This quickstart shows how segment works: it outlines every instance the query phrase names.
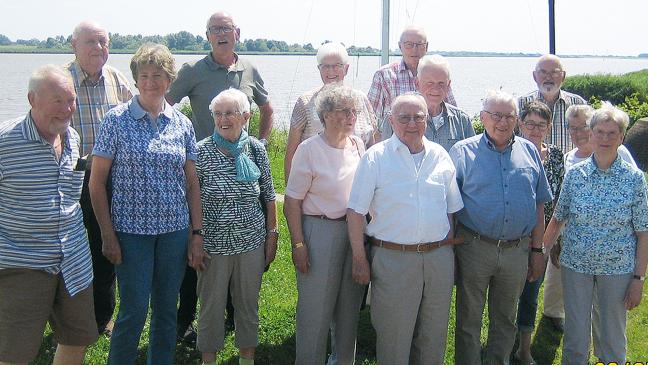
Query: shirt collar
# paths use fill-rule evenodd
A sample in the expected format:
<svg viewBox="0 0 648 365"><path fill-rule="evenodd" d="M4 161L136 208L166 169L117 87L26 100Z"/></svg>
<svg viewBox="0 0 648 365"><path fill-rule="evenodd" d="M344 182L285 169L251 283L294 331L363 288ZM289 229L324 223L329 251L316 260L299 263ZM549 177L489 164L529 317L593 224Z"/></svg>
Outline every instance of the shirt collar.
<svg viewBox="0 0 648 365"><path fill-rule="evenodd" d="M395 133L393 133L391 137L387 140L386 145L387 148L392 150L393 151L397 152L399 150L405 150L409 155L410 153L409 148L399 139ZM427 156L429 149L426 142L429 142L425 136L422 137L423 140L423 144L424 148Z"/></svg>
<svg viewBox="0 0 648 365"><path fill-rule="evenodd" d="M148 114L142 107L138 99L138 95L135 95L129 102L128 108L131 115L134 119L139 120L143 119ZM172 118L173 108L165 99L164 104L164 108L161 114L165 116L168 120Z"/></svg>
<svg viewBox="0 0 648 365"><path fill-rule="evenodd" d="M484 130L481 141L485 144L488 149L498 152L504 152L510 148L512 147L512 146L515 142L515 135L514 133L504 150L500 151L498 150L490 137L486 131Z"/></svg>
<svg viewBox="0 0 648 365"><path fill-rule="evenodd" d="M561 101L566 102L567 98L565 92L561 89L560 88L558 99L555 101L563 100ZM544 103L546 103L546 101L544 97L540 92L539 90L535 92L537 93L537 99L543 102Z"/></svg>
<svg viewBox="0 0 648 365"><path fill-rule="evenodd" d="M588 158L587 163L584 167L586 175L589 176L593 174L596 171L607 174L608 173L617 174L621 172L622 168L622 160L621 156L617 153L617 155L615 159L608 170L603 170L598 168L598 165L596 161L595 155L593 154Z"/></svg>
<svg viewBox="0 0 648 365"><path fill-rule="evenodd" d="M26 116L22 124L22 134L24 139L30 141L37 142L46 145L50 145L50 143L45 140L39 133L31 116L31 110ZM69 138L67 138L68 133L65 133L60 136L64 139L64 144L67 148L69 143Z"/></svg>
<svg viewBox="0 0 648 365"><path fill-rule="evenodd" d="M211 70L215 70L222 69L229 70L228 66L219 64L215 62L212 56L212 52L211 52L205 57L205 61L207 65ZM238 53L234 53L235 58L234 71L238 72L240 71L244 71L245 67L240 60Z"/></svg>
<svg viewBox="0 0 648 365"><path fill-rule="evenodd" d="M92 82L90 79L90 75L83 70L80 65L77 59L76 61L76 58L74 62L73 60L72 66L76 75L80 76L82 77L77 77L79 84L83 84L84 82L90 84L94 85L96 84L103 79L103 72L105 65L101 69L99 78L96 82Z"/></svg>

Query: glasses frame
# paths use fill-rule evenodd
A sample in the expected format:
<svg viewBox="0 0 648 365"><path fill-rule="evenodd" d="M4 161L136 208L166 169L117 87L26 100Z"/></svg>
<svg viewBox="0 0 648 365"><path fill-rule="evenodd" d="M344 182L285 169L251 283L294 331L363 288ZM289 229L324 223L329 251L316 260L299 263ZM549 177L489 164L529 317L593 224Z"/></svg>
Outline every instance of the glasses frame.
<svg viewBox="0 0 648 365"><path fill-rule="evenodd" d="M212 26L207 29L207 33L217 35L223 34L227 34L231 33L235 31L235 29L230 27L225 26L215 27L217 26Z"/></svg>
<svg viewBox="0 0 648 365"><path fill-rule="evenodd" d="M217 119L224 119L222 118L228 119L232 118L235 115L239 116L243 114L243 112L237 110L237 111L217 112L211 111L212 116Z"/></svg>
<svg viewBox="0 0 648 365"><path fill-rule="evenodd" d="M503 118L508 123L513 123L518 121L519 117L520 116L514 115L503 115L499 113L482 110L482 112L484 112L490 115L492 119L496 122L500 122Z"/></svg>

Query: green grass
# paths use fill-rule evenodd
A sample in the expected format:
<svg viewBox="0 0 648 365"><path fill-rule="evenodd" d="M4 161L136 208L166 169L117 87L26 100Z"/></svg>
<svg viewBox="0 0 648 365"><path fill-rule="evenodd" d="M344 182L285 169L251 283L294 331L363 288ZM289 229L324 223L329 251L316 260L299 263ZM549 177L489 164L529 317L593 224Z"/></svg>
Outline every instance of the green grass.
<svg viewBox="0 0 648 365"><path fill-rule="evenodd" d="M289 236L285 219L280 213L280 241L277 256L269 271L264 274L259 303L260 329L256 360L256 364L294 364L295 336L295 311L297 296L295 274L291 259ZM646 333L648 326L648 289L644 289L642 305L628 313L628 358L632 361L648 361L648 337ZM554 331L549 323L541 320L542 300L540 298L537 326L532 347L532 353L539 364L560 364L562 353L562 336ZM375 355L375 334L370 322L369 309L364 309L360 316L358 335L357 364L376 364ZM109 347L109 340L102 336L98 342L88 348L84 364L106 364ZM31 364L38 365L50 364L53 358L55 346L51 331L47 328L38 358ZM179 344L176 350L176 364L183 365L200 364L200 354L195 350ZM219 354L219 364L238 364L238 353L235 347L233 333L226 337L225 349ZM454 364L454 293L453 296L448 332L448 342L444 364ZM148 321L140 342L140 349L137 364L144 364L148 342ZM283 160L280 150L273 152L271 143L270 154L272 166L282 166L279 170L283 172L283 166L278 163ZM486 341L487 319L485 317L482 328L482 341ZM282 204L277 208L282 212ZM591 363L595 364L595 359L591 358ZM541 289L539 298L543 297Z"/></svg>

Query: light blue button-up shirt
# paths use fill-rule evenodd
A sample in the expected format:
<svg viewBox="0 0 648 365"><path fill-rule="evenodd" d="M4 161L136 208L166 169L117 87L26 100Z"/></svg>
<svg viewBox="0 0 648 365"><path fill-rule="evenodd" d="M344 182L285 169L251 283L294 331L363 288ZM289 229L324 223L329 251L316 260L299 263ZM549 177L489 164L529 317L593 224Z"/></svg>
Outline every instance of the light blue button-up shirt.
<svg viewBox="0 0 648 365"><path fill-rule="evenodd" d="M530 235L537 223L536 204L551 202L552 196L538 151L532 143L522 138L513 137L510 144L502 152L496 149L485 133L455 143L449 152L457 171L457 180L465 207L457 215L459 222L478 233L496 239L511 240Z"/></svg>

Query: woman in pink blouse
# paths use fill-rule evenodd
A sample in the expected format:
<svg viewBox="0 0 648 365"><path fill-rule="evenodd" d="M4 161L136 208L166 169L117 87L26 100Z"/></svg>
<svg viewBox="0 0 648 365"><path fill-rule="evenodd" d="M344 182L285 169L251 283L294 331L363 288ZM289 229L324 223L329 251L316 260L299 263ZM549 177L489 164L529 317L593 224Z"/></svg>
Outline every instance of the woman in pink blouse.
<svg viewBox="0 0 648 365"><path fill-rule="evenodd" d="M296 267L298 292L296 342L296 364L324 364L326 354L326 341L331 328L331 361L340 364L353 364L355 356L355 344L359 311L365 286L353 282L351 271L351 251L347 232L346 209L356 168L364 151L364 145L361 139L353 135L359 106L353 90L347 86L331 85L321 91L316 103L318 116L324 126L324 130L301 143L295 153L286 190L284 210L291 236L293 261Z"/></svg>

